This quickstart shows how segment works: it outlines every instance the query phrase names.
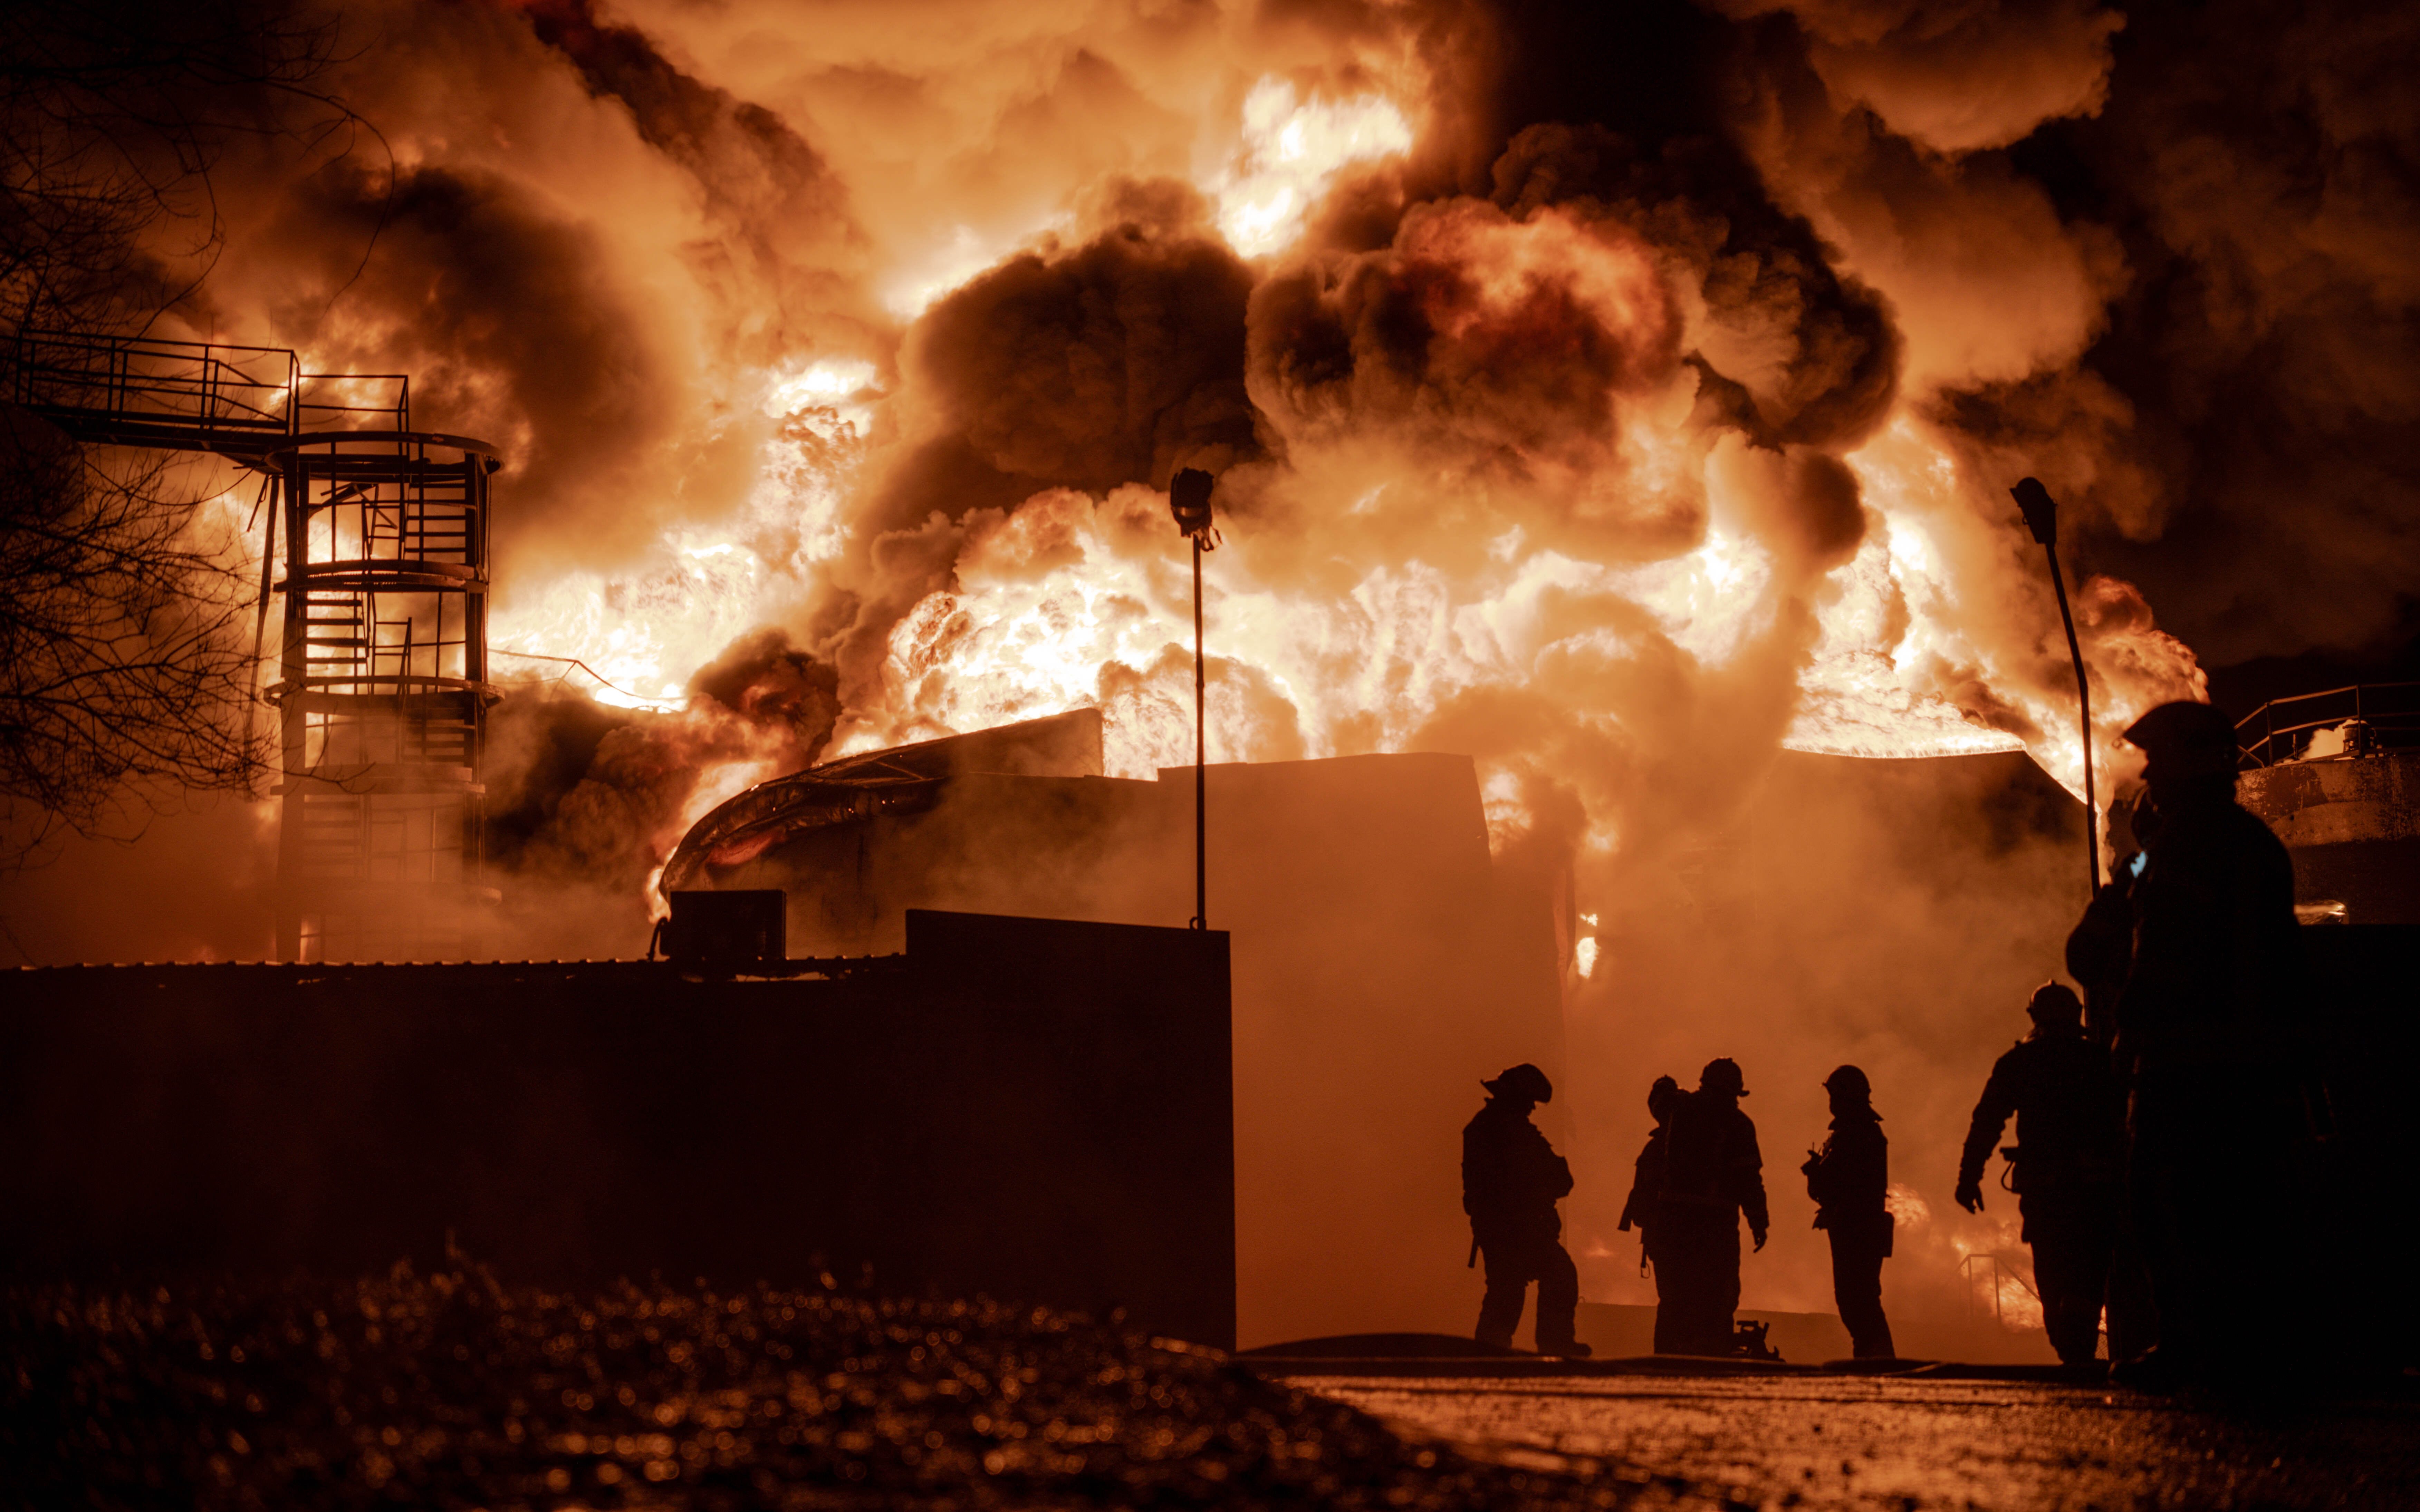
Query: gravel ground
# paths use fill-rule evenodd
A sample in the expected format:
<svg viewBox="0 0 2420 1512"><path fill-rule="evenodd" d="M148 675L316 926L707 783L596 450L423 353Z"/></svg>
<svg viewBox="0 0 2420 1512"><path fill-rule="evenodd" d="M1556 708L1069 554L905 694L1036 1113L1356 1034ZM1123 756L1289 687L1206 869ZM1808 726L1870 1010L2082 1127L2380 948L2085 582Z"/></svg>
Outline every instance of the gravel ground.
<svg viewBox="0 0 2420 1512"><path fill-rule="evenodd" d="M1700 1486L1725 1489L1738 1505L1903 1512L1938 1508L2049 1512L2150 1508L2235 1509L2369 1508L2405 1512L2420 1505L2420 1403L2408 1392L2376 1398L2247 1405L2050 1383L1861 1377L1681 1377L1639 1375L1507 1380L1297 1378L1295 1382L1419 1429L1611 1465L1649 1465Z"/></svg>
<svg viewBox="0 0 2420 1512"><path fill-rule="evenodd" d="M1211 1352L1037 1309L871 1300L839 1292L639 1288L580 1295L507 1287L475 1265L434 1274L195 1286L18 1286L0 1293L0 1496L10 1505L122 1507L1063 1507L1625 1508L1722 1505L1684 1483L1507 1449L1466 1448L1387 1425L1343 1402L1267 1381Z"/></svg>

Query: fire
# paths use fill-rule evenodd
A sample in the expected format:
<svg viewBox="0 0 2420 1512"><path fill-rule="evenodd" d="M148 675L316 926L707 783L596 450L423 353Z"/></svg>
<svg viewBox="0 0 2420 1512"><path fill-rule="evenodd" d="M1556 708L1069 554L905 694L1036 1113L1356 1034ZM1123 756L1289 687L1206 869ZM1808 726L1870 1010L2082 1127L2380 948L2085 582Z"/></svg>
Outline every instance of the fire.
<svg viewBox="0 0 2420 1512"><path fill-rule="evenodd" d="M843 515L877 395L876 368L863 359L830 358L760 376L757 410L775 424L761 449L761 471L745 516L729 534L683 529L667 532L639 565L616 574L571 572L532 590L514 579L503 583L490 631L498 682L560 680L573 659L593 674L592 698L620 707L671 709L683 705L690 678L736 639L777 618L813 564L837 555L844 540Z"/></svg>
<svg viewBox="0 0 2420 1512"><path fill-rule="evenodd" d="M1149 778L1158 767L1191 764L1189 579L1172 551L1155 553L1139 543L1156 538L1167 510L1159 496L1133 487L1097 503L1083 494L1060 489L1036 497L961 552L957 589L928 595L892 632L883 671L890 717L861 719L835 747L835 754L1041 717L1085 705L1104 710L1106 770L1112 776ZM1298 725L1279 664L1288 636L1282 624L1250 652L1227 647L1214 657L1207 701L1207 741L1214 760L1249 760L1301 754ZM1221 594L1215 616L1222 627L1272 606ZM1024 565L1044 551L1073 552L1073 560L1036 578ZM1274 690L1284 711L1272 721L1254 691Z"/></svg>
<svg viewBox="0 0 2420 1512"><path fill-rule="evenodd" d="M500 682L558 680L566 674L561 665L532 667L542 659L579 662L593 673L597 685L588 690L598 702L628 708L676 709L685 700L687 679L725 645L761 622L756 613L765 564L754 553L731 542L705 542L687 535L672 537L644 570L610 577L582 572L557 579L535 596L515 599L511 613L500 613L493 649L504 655L495 675Z"/></svg>
<svg viewBox="0 0 2420 1512"><path fill-rule="evenodd" d="M1218 225L1230 245L1249 257L1281 253L1300 237L1307 215L1349 166L1409 153L1414 143L1410 124L1392 101L1375 93L1330 102L1300 101L1292 83L1266 76L1256 83L1244 100L1241 141L1230 161L1210 187L1218 206Z"/></svg>
<svg viewBox="0 0 2420 1512"><path fill-rule="evenodd" d="M1544 664L1578 647L1540 630L1537 606L1549 592L1612 593L1637 606L1671 642L1707 667L1724 667L1756 640L1776 612L1774 564L1764 547L1716 523L1695 549L1641 567L1528 547L1516 529L1500 538L1501 553L1480 563L1411 562L1368 569L1325 598L1269 585L1256 570L1262 545L1248 525L1230 525L1227 549L1211 559L1206 617L1212 684L1209 743L1213 761L1339 754L1373 733L1381 748L1401 744L1456 692L1534 678ZM1112 775L1141 776L1189 761L1189 723L1156 717L1189 699L1190 619L1181 545L1159 497L1135 487L1100 501L1063 489L1038 496L962 550L956 586L923 600L892 631L883 672L891 717L865 718L850 735L850 750L1092 706L1104 709ZM1933 668L1981 659L1942 582L1935 531L1955 467L1905 422L1852 458L1884 518L1849 563L1830 576L1785 744L1794 749L1904 758L2024 748L2018 735L1976 725L1923 677ZM2047 700L2038 707L2044 765L2080 790L2080 748ZM1026 564L1047 546L1072 555L1038 577ZM2120 699L2101 717L2103 731L2120 728L2135 710Z"/></svg>
<svg viewBox="0 0 2420 1512"><path fill-rule="evenodd" d="M1373 375L1298 392L1255 370L1250 399L1283 459L1254 471L1206 573L1207 746L1213 762L1333 756L1510 729L1488 699L1551 699L1554 709L1481 757L1491 828L1501 838L1528 823L1522 776L1591 752L1602 797L1710 739L1859 756L1913 757L2023 748L2080 793L2083 747L2055 671L2063 649L1994 505L2006 480L1980 477L1908 396L1837 452L1754 437L1735 407L1793 405L1799 315L1731 286L1759 278L1582 200L1512 210L1463 198L1412 206L1387 251L1280 263L1347 172L1413 151L1413 120L1385 93L1322 94L1270 73L1246 90L1232 134L1211 131L1195 178L1218 234L1271 279L1309 265L1314 301L1367 273L1408 301L1443 371ZM1058 487L959 519L954 572L882 633L877 665L851 669L846 708L826 757L1090 706L1103 711L1110 774L1135 778L1192 761L1192 612L1188 562L1160 493L1133 482L1102 495ZM921 423L881 389L867 357L832 354L734 378L735 398L767 421L758 484L736 520L668 530L650 558L616 573L569 575L534 592L510 583L494 625L502 650L583 661L611 702L675 709L696 671L757 625L800 622L864 542L850 522L870 439ZM2102 751L2141 707L2197 688L2190 654L2154 629L2133 590L2096 579L2076 593L2096 671L2096 737ZM1014 253L1057 257L1085 185L1072 185L1061 206L1016 231L945 221L873 283L878 300L906 321ZM1524 367L1557 363L1603 393L1523 392ZM1814 526L1789 517L1807 475L1847 501ZM765 772L756 757L734 758L699 785L717 796ZM1623 824L1607 807L1579 840L1600 853L1620 847ZM1599 964L1592 939L1574 965L1585 977Z"/></svg>
<svg viewBox="0 0 2420 1512"><path fill-rule="evenodd" d="M1415 144L1411 124L1396 103L1382 94L1365 93L1340 100L1303 100L1290 81L1266 75L1247 92L1232 140L1215 157L1217 167L1196 177L1215 205L1217 228L1233 248L1249 258L1283 253L1300 238L1309 215L1349 168L1407 154ZM892 316L910 322L940 300L1021 249L1053 241L1073 232L1077 218L1064 207L988 228L955 221L937 227L899 256L879 283L880 302Z"/></svg>
<svg viewBox="0 0 2420 1512"><path fill-rule="evenodd" d="M804 416L827 440L838 440L843 426L852 433L863 430L869 412L865 400L877 389L875 364L861 359L828 359L808 363L792 374L772 378L761 406L763 414L777 421Z"/></svg>
<svg viewBox="0 0 2420 1512"><path fill-rule="evenodd" d="M1011 235L987 235L966 224L954 224L907 258L883 280L880 297L884 308L903 321L912 321L943 297L985 272L1018 248L1050 233L1067 230L1073 223L1065 214L1053 214Z"/></svg>
<svg viewBox="0 0 2420 1512"><path fill-rule="evenodd" d="M2032 1258L2022 1236L2020 1222L1985 1215L1962 1220L1961 1231L1949 1235L1948 1247L1955 1258L1971 1319L1988 1319L2014 1332L2039 1332L2046 1326L2043 1308L2032 1282Z"/></svg>

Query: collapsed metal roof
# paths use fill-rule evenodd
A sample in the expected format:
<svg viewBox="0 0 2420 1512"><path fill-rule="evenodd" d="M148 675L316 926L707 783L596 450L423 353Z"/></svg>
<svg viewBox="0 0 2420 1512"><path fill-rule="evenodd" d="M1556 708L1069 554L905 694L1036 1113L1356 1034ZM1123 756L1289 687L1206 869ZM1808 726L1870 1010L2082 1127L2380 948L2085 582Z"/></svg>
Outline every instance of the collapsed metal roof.
<svg viewBox="0 0 2420 1512"><path fill-rule="evenodd" d="M914 812L929 806L954 776L975 773L1040 777L1102 776L1102 721L1098 709L1087 709L841 758L752 786L715 808L690 828L666 862L658 888L664 896L697 886L707 866L737 866L800 832L890 813Z"/></svg>

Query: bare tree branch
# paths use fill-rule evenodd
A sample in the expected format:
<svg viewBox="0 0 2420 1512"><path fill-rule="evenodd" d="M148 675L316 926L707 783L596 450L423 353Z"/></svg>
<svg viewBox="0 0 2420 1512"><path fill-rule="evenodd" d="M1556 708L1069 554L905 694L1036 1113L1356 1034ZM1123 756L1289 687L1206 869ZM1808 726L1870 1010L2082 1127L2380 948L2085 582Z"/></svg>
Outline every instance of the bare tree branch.
<svg viewBox="0 0 2420 1512"><path fill-rule="evenodd" d="M0 414L0 789L21 828L46 837L63 826L89 835L122 826L129 809L173 791L254 789L270 755L253 694L246 562L236 526L184 477L196 463L157 454L89 453L37 419L14 411Z"/></svg>
<svg viewBox="0 0 2420 1512"><path fill-rule="evenodd" d="M256 791L269 754L254 684L252 561L233 514L218 505L225 464L209 459L83 447L38 418L0 406L0 869L24 864L66 832L126 835L182 791ZM283 142L303 158L377 132L318 84L340 55L335 22L291 0L197 0L164 8L141 0L82 0L76 5L0 6L0 360L29 327L138 335L200 287L225 242L212 170L240 142Z"/></svg>

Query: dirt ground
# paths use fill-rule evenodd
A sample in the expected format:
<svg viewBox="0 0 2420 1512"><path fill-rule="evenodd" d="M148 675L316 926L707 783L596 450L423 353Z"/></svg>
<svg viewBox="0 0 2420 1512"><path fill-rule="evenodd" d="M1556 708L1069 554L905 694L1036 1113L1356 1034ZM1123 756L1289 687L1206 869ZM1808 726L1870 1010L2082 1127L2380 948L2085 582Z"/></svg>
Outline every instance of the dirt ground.
<svg viewBox="0 0 2420 1512"><path fill-rule="evenodd" d="M1278 1375L1271 1366L1042 1309L807 1291L628 1285L584 1294L508 1286L470 1263L429 1275L0 1287L0 1507L1105 1509L1163 1507L1742 1509L1747 1507L2406 1507L2420 1505L2420 1396L2259 1411L2027 1381L1601 1370L1584 1376L1533 1358L1511 1373Z"/></svg>

